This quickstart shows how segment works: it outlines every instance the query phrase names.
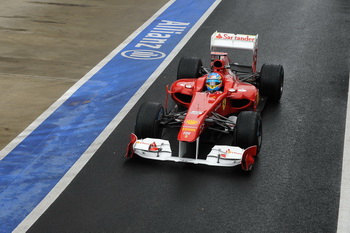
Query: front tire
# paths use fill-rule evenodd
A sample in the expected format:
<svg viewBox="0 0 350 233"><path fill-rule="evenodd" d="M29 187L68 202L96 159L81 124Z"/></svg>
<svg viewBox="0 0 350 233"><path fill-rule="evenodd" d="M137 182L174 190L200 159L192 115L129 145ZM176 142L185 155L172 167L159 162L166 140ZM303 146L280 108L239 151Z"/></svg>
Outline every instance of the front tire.
<svg viewBox="0 0 350 233"><path fill-rule="evenodd" d="M262 122L260 114L258 112L248 111L244 111L239 114L237 120L235 131L236 139L236 145L244 149L248 148L248 147L256 145L257 147L258 152L259 152L261 147L262 141Z"/></svg>
<svg viewBox="0 0 350 233"><path fill-rule="evenodd" d="M140 106L136 119L135 129L135 133L138 138L160 138L162 133L163 129L160 124L160 120L161 120L164 114L164 110L163 106L159 103L153 102L146 102Z"/></svg>

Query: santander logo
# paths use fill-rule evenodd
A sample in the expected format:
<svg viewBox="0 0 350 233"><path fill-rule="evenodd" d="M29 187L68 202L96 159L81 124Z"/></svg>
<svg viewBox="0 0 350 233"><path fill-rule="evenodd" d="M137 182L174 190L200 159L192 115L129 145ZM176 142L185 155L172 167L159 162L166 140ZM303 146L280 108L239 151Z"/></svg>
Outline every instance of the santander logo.
<svg viewBox="0 0 350 233"><path fill-rule="evenodd" d="M233 39L233 36L227 35L229 34L225 34L221 35L220 33L218 34L217 34L216 38L221 39Z"/></svg>
<svg viewBox="0 0 350 233"><path fill-rule="evenodd" d="M235 35L234 37L231 33L231 35L227 34L222 34L220 33L216 35L216 38L219 39L225 39L230 40L235 39L233 40L247 41L254 42L255 40L255 38L252 38L247 35L237 36Z"/></svg>

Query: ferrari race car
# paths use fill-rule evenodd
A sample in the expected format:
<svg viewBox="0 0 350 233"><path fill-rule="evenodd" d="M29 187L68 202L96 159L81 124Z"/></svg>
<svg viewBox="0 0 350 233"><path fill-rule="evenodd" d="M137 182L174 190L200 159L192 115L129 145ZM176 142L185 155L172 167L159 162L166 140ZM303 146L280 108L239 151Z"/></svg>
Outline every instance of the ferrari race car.
<svg viewBox="0 0 350 233"><path fill-rule="evenodd" d="M135 133L131 134L131 139L125 157L131 158L135 154L144 158L156 160L182 162L215 166L232 167L240 164L244 171L251 170L262 143L262 120L260 114L267 100L279 102L283 90L284 70L282 65L264 64L260 72L256 71L258 43L258 35L247 35L215 32L211 37L211 59L210 68L204 68L201 59L193 57L181 57L178 68L177 79L171 86L166 88L166 104L165 109L160 103L146 102L140 106L136 119ZM232 62L225 51L229 49L247 50L252 52L252 65L242 65ZM174 141L164 138L164 129L175 129L177 137ZM220 140L218 135L224 135L230 139L228 145L216 145ZM174 108L168 110L168 98L169 94L176 104ZM208 140L216 144L203 152L201 148L209 146Z"/></svg>

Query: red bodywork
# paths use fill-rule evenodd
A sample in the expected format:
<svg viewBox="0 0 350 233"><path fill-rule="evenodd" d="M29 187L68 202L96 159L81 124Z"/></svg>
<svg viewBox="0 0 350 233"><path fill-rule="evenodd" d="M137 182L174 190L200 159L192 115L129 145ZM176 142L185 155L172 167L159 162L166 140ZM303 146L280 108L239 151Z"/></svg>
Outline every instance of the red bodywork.
<svg viewBox="0 0 350 233"><path fill-rule="evenodd" d="M206 91L206 87L205 83L207 75L202 76L197 79L182 79L178 80L172 84L168 92L177 104L189 108L178 135L178 141L192 142L196 140L209 123L206 123L205 120L212 115L212 111L224 116L228 116L232 114L237 114L242 111L255 111L259 101L259 91L254 85L240 81L238 77L229 69L230 63L227 53L220 53L212 52L212 58L211 67L212 71L220 74L223 79L223 86L222 91L210 92Z"/></svg>

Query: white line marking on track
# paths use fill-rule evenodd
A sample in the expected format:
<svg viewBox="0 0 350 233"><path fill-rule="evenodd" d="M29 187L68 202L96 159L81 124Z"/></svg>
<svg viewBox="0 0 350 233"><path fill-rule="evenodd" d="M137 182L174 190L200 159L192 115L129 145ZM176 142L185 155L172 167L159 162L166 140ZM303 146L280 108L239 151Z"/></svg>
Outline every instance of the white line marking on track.
<svg viewBox="0 0 350 233"><path fill-rule="evenodd" d="M337 233L349 233L350 231L350 174L350 94L349 96L350 90L350 83L349 81L348 93L347 108L346 121L344 141L343 158L342 170L341 187L340 199L339 204L338 224ZM349 80L350 78L350 72L349 74Z"/></svg>
<svg viewBox="0 0 350 233"><path fill-rule="evenodd" d="M221 1L222 0L217 0L213 4L197 22L187 34L173 50L170 54L162 63L159 67L140 88L111 122L69 170L49 193L17 227L13 232L26 232L49 207L65 189L96 152L102 144L119 124L126 115L157 78L169 64L208 17ZM36 121L29 127L28 132L24 133L22 137L29 134L32 131L79 88L82 85L90 78L129 43L135 37L166 9L176 0L171 0L164 6L144 24L111 53L85 76L79 82L66 92L67 96L63 96L56 102L52 108L53 110L49 111L51 108L41 115L42 119ZM19 142L15 141L13 145L18 145L23 138ZM9 153L15 146L8 149Z"/></svg>

